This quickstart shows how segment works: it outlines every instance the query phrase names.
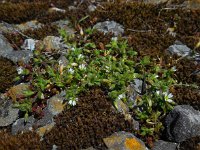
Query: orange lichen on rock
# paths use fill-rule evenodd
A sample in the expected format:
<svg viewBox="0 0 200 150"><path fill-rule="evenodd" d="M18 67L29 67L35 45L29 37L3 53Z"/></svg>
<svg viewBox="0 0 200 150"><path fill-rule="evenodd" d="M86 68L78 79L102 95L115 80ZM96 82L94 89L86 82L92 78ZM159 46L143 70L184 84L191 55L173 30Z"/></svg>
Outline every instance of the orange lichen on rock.
<svg viewBox="0 0 200 150"><path fill-rule="evenodd" d="M146 148L135 138L126 138L125 143L125 147L130 150L145 150Z"/></svg>

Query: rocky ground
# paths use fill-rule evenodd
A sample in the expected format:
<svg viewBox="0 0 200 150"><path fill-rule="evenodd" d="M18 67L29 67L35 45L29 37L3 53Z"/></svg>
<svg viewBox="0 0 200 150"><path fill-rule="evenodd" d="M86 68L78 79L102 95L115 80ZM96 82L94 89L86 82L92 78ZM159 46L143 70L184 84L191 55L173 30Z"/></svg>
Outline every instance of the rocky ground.
<svg viewBox="0 0 200 150"><path fill-rule="evenodd" d="M0 104L0 150L23 149L85 149L90 150L94 149L135 150L151 149L156 150L188 150L200 150L200 47L200 0L142 0L120 0L116 1L92 0L73 1L57 0L36 0L32 1L26 0L0 0ZM61 39L59 29L64 29L69 34L74 36L73 40L78 42L80 46L90 42L94 42L98 49L105 49L105 45L109 43L114 36L120 39L127 39L128 45L138 52L137 60L141 59L145 56L150 56L155 64L159 64L167 69L176 66L176 70L173 77L178 83L168 89L173 95L173 99L176 105L171 111L166 114L162 120L165 129L156 134L143 136L139 131L142 126L146 126L145 121L140 121L135 118L135 109L128 109L126 105L122 102L119 103L120 109L116 109L110 100L104 87L92 87L79 95L79 100L76 106L69 108L64 105L65 100L63 91L56 87L50 87L44 96L45 103L39 103L33 100L31 111L25 119L24 112L12 106L17 102L23 101L25 96L24 91L33 88L29 76L21 76L21 80L15 81L13 80L20 75L21 70L33 67L32 58L36 49L41 49L41 54L51 61L52 58L58 61L67 62L63 56L69 48ZM83 31L90 27L98 30L87 37L87 42L84 38ZM134 88L134 91L141 90L142 83L139 80Z"/></svg>

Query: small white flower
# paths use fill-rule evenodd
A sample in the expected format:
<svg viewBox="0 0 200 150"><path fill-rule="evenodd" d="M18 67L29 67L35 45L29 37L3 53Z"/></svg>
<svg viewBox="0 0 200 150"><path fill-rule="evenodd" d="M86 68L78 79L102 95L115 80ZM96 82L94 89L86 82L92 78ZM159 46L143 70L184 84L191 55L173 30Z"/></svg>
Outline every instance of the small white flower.
<svg viewBox="0 0 200 150"><path fill-rule="evenodd" d="M124 93L122 94L120 94L117 98L117 100L119 100L126 97Z"/></svg>
<svg viewBox="0 0 200 150"><path fill-rule="evenodd" d="M80 66L79 64L79 69L81 70L85 70L86 68L85 64L81 64Z"/></svg>
<svg viewBox="0 0 200 150"><path fill-rule="evenodd" d="M69 105L74 106L75 106L77 101L78 101L78 98L73 99L75 98L70 98L69 103L68 101Z"/></svg>
<svg viewBox="0 0 200 150"><path fill-rule="evenodd" d="M78 55L78 59L80 59L84 58L84 55L80 54Z"/></svg>
<svg viewBox="0 0 200 150"><path fill-rule="evenodd" d="M70 64L75 67L75 66L79 66L77 65L79 64L75 63Z"/></svg>
<svg viewBox="0 0 200 150"><path fill-rule="evenodd" d="M160 91L156 91L156 94L159 95L160 95L161 92Z"/></svg>
<svg viewBox="0 0 200 150"><path fill-rule="evenodd" d="M172 99L173 97L172 93L169 93L169 94L166 92L163 93L164 95L165 102L166 101L170 103L174 102L173 101Z"/></svg>
<svg viewBox="0 0 200 150"><path fill-rule="evenodd" d="M177 66L174 66L170 69L175 72L177 70L176 67Z"/></svg>
<svg viewBox="0 0 200 150"><path fill-rule="evenodd" d="M74 70L71 68L70 69L69 67L68 72L72 74L74 73Z"/></svg>
<svg viewBox="0 0 200 150"><path fill-rule="evenodd" d="M23 66L22 68L21 66L17 68L17 70L18 74L22 74L23 70Z"/></svg>

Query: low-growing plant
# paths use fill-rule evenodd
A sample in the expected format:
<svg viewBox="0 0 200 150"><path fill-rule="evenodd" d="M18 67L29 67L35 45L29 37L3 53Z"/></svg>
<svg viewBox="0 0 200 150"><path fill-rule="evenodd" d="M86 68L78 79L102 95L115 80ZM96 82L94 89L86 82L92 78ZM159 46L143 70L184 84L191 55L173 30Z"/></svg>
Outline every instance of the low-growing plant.
<svg viewBox="0 0 200 150"><path fill-rule="evenodd" d="M66 99L69 105L74 106L77 102L79 93L84 91L93 86L104 87L114 104L117 99L121 99L135 110L137 119L146 123L148 127L143 127L141 131L141 135L151 135L155 132L158 133L162 127L161 119L173 108L174 103L172 99L172 95L168 92L169 87L175 82L171 76L174 72L173 67L170 71L163 68L159 64L155 64L147 55L139 61L137 61L137 52L130 47L128 45L126 40L112 40L109 44L105 46L105 50L96 49L96 45L91 42L79 47L78 43L70 42L70 38L64 30L62 30L61 35L64 39L66 43L70 48L67 51L66 57L67 61L67 65L63 67L64 66L54 59L50 61L38 51L35 51L32 65L31 78L31 83L33 87L33 92L37 97L39 102L52 96L53 88L55 92L54 94L64 90L66 91ZM143 86L140 98L136 98L136 106L132 103L128 103L127 88L136 78L143 81Z"/></svg>

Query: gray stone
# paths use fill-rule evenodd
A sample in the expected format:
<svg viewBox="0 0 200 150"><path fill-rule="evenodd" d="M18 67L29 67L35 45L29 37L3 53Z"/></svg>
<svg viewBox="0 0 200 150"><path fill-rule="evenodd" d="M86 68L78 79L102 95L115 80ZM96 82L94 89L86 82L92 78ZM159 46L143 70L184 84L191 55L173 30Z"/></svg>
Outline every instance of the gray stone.
<svg viewBox="0 0 200 150"><path fill-rule="evenodd" d="M47 107L49 112L53 115L57 115L63 111L65 106L65 104L63 104L63 103L65 99L65 98L59 95L56 95L52 97L48 100L47 101Z"/></svg>
<svg viewBox="0 0 200 150"><path fill-rule="evenodd" d="M176 143L169 142L161 140L159 140L155 142L154 145L153 149L151 150L176 150L176 148L178 144Z"/></svg>
<svg viewBox="0 0 200 150"><path fill-rule="evenodd" d="M11 45L7 40L1 33L0 35L0 56L5 55L6 53L10 53L14 50L13 49Z"/></svg>
<svg viewBox="0 0 200 150"><path fill-rule="evenodd" d="M0 35L0 56L1 56L5 58L9 59L15 63L20 62L18 61L23 61L24 63L28 63L30 59L33 55L34 54L30 51L25 50L21 51L23 50L18 51L14 51L12 47L5 37L1 34Z"/></svg>
<svg viewBox="0 0 200 150"><path fill-rule="evenodd" d="M20 47L23 49L32 51L35 50L35 46L37 41L33 39L27 39L23 42L25 43Z"/></svg>
<svg viewBox="0 0 200 150"><path fill-rule="evenodd" d="M179 56L184 57L190 55L192 51L191 50L191 49L179 41L175 41L175 43L168 48L168 50L170 53L170 54L174 55L172 54L177 54Z"/></svg>
<svg viewBox="0 0 200 150"><path fill-rule="evenodd" d="M18 115L19 109L15 108L13 108L12 102L9 100L3 99L5 98L0 98L0 125L1 127L10 125L11 124L18 118Z"/></svg>
<svg viewBox="0 0 200 150"><path fill-rule="evenodd" d="M17 28L23 32L24 31L30 29L34 30L35 29L41 28L43 25L36 20L31 20L33 21L28 21L28 22L16 25Z"/></svg>
<svg viewBox="0 0 200 150"><path fill-rule="evenodd" d="M46 108L43 110L44 116L43 118L36 121L35 124L37 127L46 126L48 124L50 124L54 122L54 118L53 120L54 115Z"/></svg>
<svg viewBox="0 0 200 150"><path fill-rule="evenodd" d="M151 4L159 4L168 2L170 0L145 0L142 2L146 3Z"/></svg>
<svg viewBox="0 0 200 150"><path fill-rule="evenodd" d="M60 20L52 23L52 25L56 25L58 28L63 29L70 35L72 35L76 32L75 31L71 26L70 28L70 23L68 19L63 19L65 20Z"/></svg>
<svg viewBox="0 0 200 150"><path fill-rule="evenodd" d="M97 29L97 30L102 32L106 34L106 33L111 32L115 35L114 36L122 35L124 32L124 27L118 23L117 23L114 21L106 21L104 22L100 22L95 25L94 26L93 28Z"/></svg>
<svg viewBox="0 0 200 150"><path fill-rule="evenodd" d="M33 116L31 116L27 119L26 123L24 118L21 118L15 121L15 123L13 123L11 131L12 134L15 135L18 133L32 131L33 127L32 127L34 124L35 120Z"/></svg>
<svg viewBox="0 0 200 150"><path fill-rule="evenodd" d="M168 139L169 140L175 142L181 142L192 137L199 136L200 136L200 111L195 110L194 108L188 105L177 105L179 106L175 106L175 107L167 116L165 121L166 131L166 135Z"/></svg>
<svg viewBox="0 0 200 150"><path fill-rule="evenodd" d="M91 3L88 7L88 11L91 12L95 11L96 10L96 6L92 4Z"/></svg>

